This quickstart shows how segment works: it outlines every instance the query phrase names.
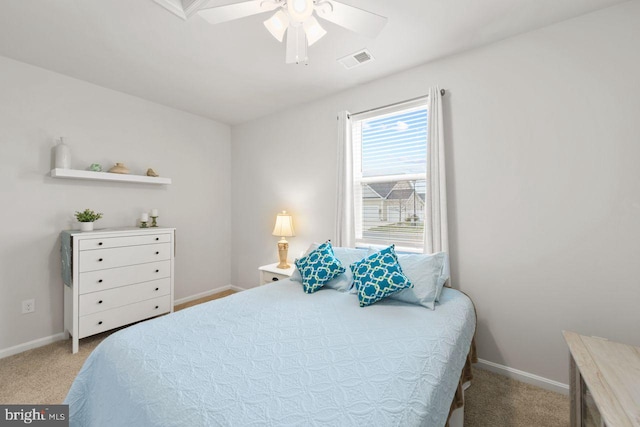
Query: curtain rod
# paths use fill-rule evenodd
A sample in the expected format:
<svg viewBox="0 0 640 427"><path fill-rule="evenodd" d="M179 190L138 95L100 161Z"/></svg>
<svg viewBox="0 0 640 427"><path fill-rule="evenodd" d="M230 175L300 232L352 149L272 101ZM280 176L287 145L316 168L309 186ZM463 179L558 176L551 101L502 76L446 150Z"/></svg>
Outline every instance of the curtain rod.
<svg viewBox="0 0 640 427"><path fill-rule="evenodd" d="M399 105L410 102L422 99L428 97L428 93L427 95L420 96L415 98L394 103L383 106L354 113L349 114L349 118L354 115L358 115L362 114L381 109L393 107ZM441 89L440 92L441 96L444 96L446 92L445 89Z"/></svg>

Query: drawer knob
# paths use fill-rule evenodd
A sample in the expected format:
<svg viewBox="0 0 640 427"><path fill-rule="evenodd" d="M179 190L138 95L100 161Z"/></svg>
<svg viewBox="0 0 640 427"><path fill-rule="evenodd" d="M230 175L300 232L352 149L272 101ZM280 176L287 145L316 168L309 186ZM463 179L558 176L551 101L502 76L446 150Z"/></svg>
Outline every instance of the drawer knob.
<svg viewBox="0 0 640 427"><path fill-rule="evenodd" d="M273 276L272 281L276 282L274 281L279 281L279 278L275 277L274 278Z"/></svg>
<svg viewBox="0 0 640 427"><path fill-rule="evenodd" d="M155 291L159 291L159 287L157 287L156 286Z"/></svg>
<svg viewBox="0 0 640 427"><path fill-rule="evenodd" d="M98 303L98 304L102 304L103 302L103 300L99 300Z"/></svg>
<svg viewBox="0 0 640 427"><path fill-rule="evenodd" d="M102 283L103 281L103 279L99 279L98 282L98 283Z"/></svg>
<svg viewBox="0 0 640 427"><path fill-rule="evenodd" d="M103 242L99 242L98 245L101 246L103 245Z"/></svg>
<svg viewBox="0 0 640 427"><path fill-rule="evenodd" d="M99 258L98 261L101 262L103 261L103 258Z"/></svg>
<svg viewBox="0 0 640 427"><path fill-rule="evenodd" d="M155 254L158 255L159 255L159 251L156 251Z"/></svg>
<svg viewBox="0 0 640 427"><path fill-rule="evenodd" d="M155 272L158 273L159 273L159 269L156 269Z"/></svg>
<svg viewBox="0 0 640 427"><path fill-rule="evenodd" d="M157 241L159 241L159 238L157 237L154 239Z"/></svg>
<svg viewBox="0 0 640 427"><path fill-rule="evenodd" d="M103 321L99 321L98 324L98 325L102 325L103 323Z"/></svg>
<svg viewBox="0 0 640 427"><path fill-rule="evenodd" d="M157 305L156 304L155 309L159 309L159 306Z"/></svg>

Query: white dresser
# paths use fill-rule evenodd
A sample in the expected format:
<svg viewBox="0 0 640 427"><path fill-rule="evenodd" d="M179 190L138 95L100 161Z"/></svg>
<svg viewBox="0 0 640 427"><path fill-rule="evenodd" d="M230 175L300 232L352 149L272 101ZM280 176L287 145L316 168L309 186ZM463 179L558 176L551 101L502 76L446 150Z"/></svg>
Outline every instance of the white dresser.
<svg viewBox="0 0 640 427"><path fill-rule="evenodd" d="M64 332L71 335L73 354L79 350L79 339L112 329L173 311L174 291L174 280L175 228L121 228L97 230L92 232L62 232L62 248L64 288Z"/></svg>

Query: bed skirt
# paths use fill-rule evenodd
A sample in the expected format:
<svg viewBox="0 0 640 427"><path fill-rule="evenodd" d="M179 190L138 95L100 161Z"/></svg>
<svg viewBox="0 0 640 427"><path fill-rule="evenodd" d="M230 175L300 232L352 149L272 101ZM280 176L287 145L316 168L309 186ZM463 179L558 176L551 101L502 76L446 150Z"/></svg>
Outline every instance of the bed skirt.
<svg viewBox="0 0 640 427"><path fill-rule="evenodd" d="M452 414L455 410L464 406L464 392L463 385L471 381L473 377L472 370L472 364L477 363L478 361L476 350L475 335L471 343L465 364L462 370L455 394L451 405L447 422L444 427L450 427L449 420Z"/></svg>

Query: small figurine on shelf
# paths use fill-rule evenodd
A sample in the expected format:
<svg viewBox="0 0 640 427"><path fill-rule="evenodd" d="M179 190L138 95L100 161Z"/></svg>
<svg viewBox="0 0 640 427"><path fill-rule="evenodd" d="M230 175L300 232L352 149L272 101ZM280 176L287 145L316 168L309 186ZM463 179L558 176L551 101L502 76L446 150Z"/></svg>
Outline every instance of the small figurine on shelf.
<svg viewBox="0 0 640 427"><path fill-rule="evenodd" d="M112 173L123 174L129 174L129 169L122 163L116 163L108 172Z"/></svg>
<svg viewBox="0 0 640 427"><path fill-rule="evenodd" d="M89 170L93 171L94 172L102 172L102 167L101 165L97 163L94 163L90 165Z"/></svg>
<svg viewBox="0 0 640 427"><path fill-rule="evenodd" d="M151 227L158 227L157 223L158 213L158 209L153 209L152 208L150 217L151 215L152 222Z"/></svg>
<svg viewBox="0 0 640 427"><path fill-rule="evenodd" d="M148 224L149 216L147 212L141 214L140 223L140 228L148 228Z"/></svg>
<svg viewBox="0 0 640 427"><path fill-rule="evenodd" d="M159 177L159 173L158 175L152 168L148 168L146 175L150 177Z"/></svg>

